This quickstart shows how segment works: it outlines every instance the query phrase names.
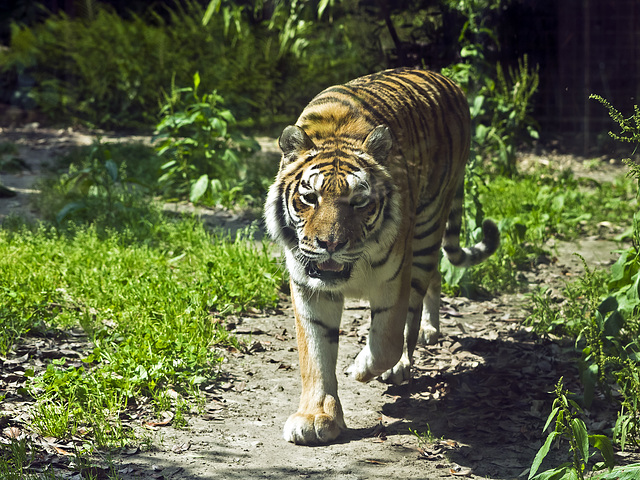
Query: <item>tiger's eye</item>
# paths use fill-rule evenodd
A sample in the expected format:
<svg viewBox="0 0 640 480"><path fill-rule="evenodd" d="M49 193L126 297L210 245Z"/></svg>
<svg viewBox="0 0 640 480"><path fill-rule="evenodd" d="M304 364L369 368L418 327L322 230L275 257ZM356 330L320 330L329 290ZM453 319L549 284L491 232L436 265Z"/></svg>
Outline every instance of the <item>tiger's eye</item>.
<svg viewBox="0 0 640 480"><path fill-rule="evenodd" d="M318 203L318 195L314 192L310 192L302 195L301 198L303 202L309 205L314 206Z"/></svg>
<svg viewBox="0 0 640 480"><path fill-rule="evenodd" d="M365 207L369 202L369 197L363 194L357 194L359 195L354 195L351 199L350 204L355 208L360 208Z"/></svg>

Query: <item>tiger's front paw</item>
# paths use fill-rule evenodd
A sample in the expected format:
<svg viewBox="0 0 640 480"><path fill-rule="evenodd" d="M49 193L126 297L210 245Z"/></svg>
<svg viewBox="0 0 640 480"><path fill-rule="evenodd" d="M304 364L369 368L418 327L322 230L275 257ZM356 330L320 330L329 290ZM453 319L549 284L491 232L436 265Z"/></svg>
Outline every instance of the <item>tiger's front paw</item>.
<svg viewBox="0 0 640 480"><path fill-rule="evenodd" d="M326 395L320 407L310 412L299 411L289 417L285 424L283 435L284 439L295 444L308 445L326 444L337 438L346 427L343 418L341 407L338 400L330 395Z"/></svg>

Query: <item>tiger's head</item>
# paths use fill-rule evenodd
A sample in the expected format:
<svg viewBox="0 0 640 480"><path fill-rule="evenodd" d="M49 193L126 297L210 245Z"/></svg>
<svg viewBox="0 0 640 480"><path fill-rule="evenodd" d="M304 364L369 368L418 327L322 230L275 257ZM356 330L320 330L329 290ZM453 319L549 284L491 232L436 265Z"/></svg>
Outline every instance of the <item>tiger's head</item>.
<svg viewBox="0 0 640 480"><path fill-rule="evenodd" d="M360 259L367 258L371 245L390 245L397 231L398 206L397 193L390 174L384 166L393 146L391 135L386 126L378 126L360 139L339 140L335 137L314 142L301 127L293 125L285 128L278 142L283 154L278 175L268 194L265 210L267 227L271 236L286 247L288 266L294 280L312 287L325 287L338 286L351 278L353 268Z"/></svg>

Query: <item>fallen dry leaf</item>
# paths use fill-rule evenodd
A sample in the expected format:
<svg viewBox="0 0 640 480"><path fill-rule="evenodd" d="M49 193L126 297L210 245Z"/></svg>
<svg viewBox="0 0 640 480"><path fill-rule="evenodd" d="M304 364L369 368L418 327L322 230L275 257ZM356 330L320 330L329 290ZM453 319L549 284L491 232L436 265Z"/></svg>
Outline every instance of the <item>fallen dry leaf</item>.
<svg viewBox="0 0 640 480"><path fill-rule="evenodd" d="M452 467L449 470L452 475L457 476L471 476L473 471L469 468L463 468L459 466L456 465Z"/></svg>
<svg viewBox="0 0 640 480"><path fill-rule="evenodd" d="M171 451L174 453L183 453L189 450L191 446L190 442L186 442L181 444L177 444L172 447Z"/></svg>
<svg viewBox="0 0 640 480"><path fill-rule="evenodd" d="M145 426L152 427L166 426L167 425L173 420L174 416L173 412L166 411L162 412L163 420L155 422L145 422L143 423Z"/></svg>
<svg viewBox="0 0 640 480"><path fill-rule="evenodd" d="M18 427L9 427L5 429L4 429L3 433L6 437L14 439L16 439L20 436L22 432L21 431Z"/></svg>
<svg viewBox="0 0 640 480"><path fill-rule="evenodd" d="M374 459L364 459L363 462L378 465L386 465L390 462L385 462Z"/></svg>
<svg viewBox="0 0 640 480"><path fill-rule="evenodd" d="M68 456L73 456L73 454L61 448L54 445L52 446L55 452L61 455Z"/></svg>

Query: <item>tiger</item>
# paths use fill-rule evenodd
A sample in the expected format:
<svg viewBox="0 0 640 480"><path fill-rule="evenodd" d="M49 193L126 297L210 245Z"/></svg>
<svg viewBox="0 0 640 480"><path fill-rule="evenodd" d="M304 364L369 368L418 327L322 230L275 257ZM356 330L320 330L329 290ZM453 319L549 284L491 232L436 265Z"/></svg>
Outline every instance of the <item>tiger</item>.
<svg viewBox="0 0 640 480"><path fill-rule="evenodd" d="M483 240L471 247L461 248L459 240L462 222L465 167L470 149L470 111L464 92L452 81L436 72L407 68L382 71L322 90L303 110L295 124L285 127L277 141L282 152L278 173L267 193L264 210L266 230L282 248L287 269L295 319L302 390L298 410L285 421L283 439L299 445L329 444L347 429L339 396L336 370L341 318L345 297L369 300L371 321L366 343L346 372L363 383L376 378L399 385L409 380L413 353L418 341L432 345L438 340L441 285L439 262L441 249L455 267L475 265L495 253L501 239L496 223L486 218L482 225Z"/></svg>

